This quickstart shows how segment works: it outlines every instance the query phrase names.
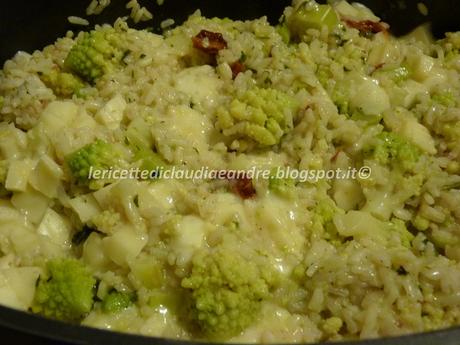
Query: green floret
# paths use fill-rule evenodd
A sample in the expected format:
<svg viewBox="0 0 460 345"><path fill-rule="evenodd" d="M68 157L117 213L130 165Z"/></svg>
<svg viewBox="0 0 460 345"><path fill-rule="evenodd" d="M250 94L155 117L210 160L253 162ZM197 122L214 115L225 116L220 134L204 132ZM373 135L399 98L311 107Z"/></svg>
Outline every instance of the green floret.
<svg viewBox="0 0 460 345"><path fill-rule="evenodd" d="M282 23L277 25L276 28L276 32L280 35L282 39L285 44L289 44L291 39L291 34L288 27L286 22L284 22Z"/></svg>
<svg viewBox="0 0 460 345"><path fill-rule="evenodd" d="M295 181L294 179L286 178L280 178L276 176L276 172L274 171L270 177L269 182L269 190L281 196L289 198L293 197L295 189Z"/></svg>
<svg viewBox="0 0 460 345"><path fill-rule="evenodd" d="M201 332L209 339L226 339L238 334L251 324L256 318L259 312L261 301L269 294L267 281L262 278L262 274L258 266L249 260L245 259L235 252L219 250L209 253L202 253L194 258L191 275L182 280L182 287L191 290L191 317Z"/></svg>
<svg viewBox="0 0 460 345"><path fill-rule="evenodd" d="M123 292L113 291L106 295L106 296L103 300L101 305L103 312L108 313L116 313L121 311L131 306L136 298L135 294L128 292Z"/></svg>
<svg viewBox="0 0 460 345"><path fill-rule="evenodd" d="M338 207L332 199L328 197L326 197L319 200L313 210L312 215L312 229L317 233L322 233L325 238L332 241L338 241L338 234L333 223L333 219L336 214L343 214L345 213L342 209Z"/></svg>
<svg viewBox="0 0 460 345"><path fill-rule="evenodd" d="M101 140L97 140L90 144L89 144L69 155L66 159L67 163L74 178L82 184L89 184L90 180L91 167L92 171L101 170L107 170L118 166L121 156L111 144Z"/></svg>
<svg viewBox="0 0 460 345"><path fill-rule="evenodd" d="M442 93L437 93L433 95L431 99L435 103L437 103L443 105L447 107L455 107L457 102L456 99L455 95L451 92L444 92Z"/></svg>
<svg viewBox="0 0 460 345"><path fill-rule="evenodd" d="M245 93L240 97L233 100L230 105L229 109L220 108L218 112L217 126L222 130L224 135L234 137L251 140L262 146L271 146L279 143L282 136L293 128L293 119L299 108L298 102L292 97L282 92L271 88L265 89L254 87Z"/></svg>
<svg viewBox="0 0 460 345"><path fill-rule="evenodd" d="M409 70L406 67L402 66L397 68L396 68L391 71L392 80L397 84L399 84L408 79L410 74Z"/></svg>
<svg viewBox="0 0 460 345"><path fill-rule="evenodd" d="M98 231L110 234L113 230L121 221L121 217L119 213L111 209L107 210L102 211L104 212L99 213L91 218L90 224L95 227Z"/></svg>
<svg viewBox="0 0 460 345"><path fill-rule="evenodd" d="M122 48L123 38L123 34L112 28L103 28L86 33L77 41L70 51L64 62L64 66L69 70L76 74L88 82L93 83L105 74L113 71L121 62L126 52Z"/></svg>
<svg viewBox="0 0 460 345"><path fill-rule="evenodd" d="M46 317L52 318L64 321L76 322L82 319L92 308L96 281L91 274L82 263L74 259L54 259L49 261L47 267L49 274L48 279L40 279L36 290L34 304L32 308L33 312L38 313Z"/></svg>
<svg viewBox="0 0 460 345"><path fill-rule="evenodd" d="M4 97L2 96L0 96L0 110L1 110L4 104Z"/></svg>
<svg viewBox="0 0 460 345"><path fill-rule="evenodd" d="M395 167L399 167L404 171L412 170L419 159L421 154L420 150L414 145L405 140L397 134L385 131L377 136L378 142L377 144L365 150L365 156L376 160L382 164L390 164Z"/></svg>
<svg viewBox="0 0 460 345"><path fill-rule="evenodd" d="M402 220L395 218L388 222L387 225L388 230L398 233L401 240L401 243L404 247L409 248L411 247L411 243L412 241L415 237L407 228L405 224Z"/></svg>
<svg viewBox="0 0 460 345"><path fill-rule="evenodd" d="M340 23L339 18L332 6L325 4L320 5L311 0L301 3L287 19L287 24L293 36L301 37L308 29L314 29L321 30L323 26L327 26L330 32Z"/></svg>
<svg viewBox="0 0 460 345"><path fill-rule="evenodd" d="M74 93L78 95L80 91L85 85L83 81L78 77L72 74L55 70L54 70L49 73L40 75L41 80L45 83L45 85L52 89L55 94L59 96L66 97L71 97Z"/></svg>

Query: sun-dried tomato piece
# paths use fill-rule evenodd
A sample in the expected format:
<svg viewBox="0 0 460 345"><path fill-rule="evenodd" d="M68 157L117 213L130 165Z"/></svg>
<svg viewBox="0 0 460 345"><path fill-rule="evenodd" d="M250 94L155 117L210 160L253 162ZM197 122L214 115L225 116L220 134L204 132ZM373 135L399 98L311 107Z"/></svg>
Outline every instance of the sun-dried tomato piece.
<svg viewBox="0 0 460 345"><path fill-rule="evenodd" d="M386 24L382 22L376 22L369 20L360 21L356 21L348 19L346 19L345 22L349 27L354 28L358 30L363 34L378 33L383 31L387 31L388 28Z"/></svg>
<svg viewBox="0 0 460 345"><path fill-rule="evenodd" d="M201 30L199 34L198 34L192 38L193 46L198 49L208 54L213 55L217 55L219 51L227 48L227 43L223 37L221 33L217 33L205 30Z"/></svg>
<svg viewBox="0 0 460 345"><path fill-rule="evenodd" d="M237 194L243 199L247 199L251 198L256 195L256 191L254 187L251 179L247 177L243 177L245 178L241 178L234 181L234 189Z"/></svg>
<svg viewBox="0 0 460 345"><path fill-rule="evenodd" d="M337 150L335 154L331 157L330 161L333 162L335 162L337 159L339 155L342 151L341 150Z"/></svg>
<svg viewBox="0 0 460 345"><path fill-rule="evenodd" d="M227 179L228 180L233 191L237 194L243 199L247 199L251 198L256 195L256 191L253 184L252 179L244 174L239 173L237 174L226 171L219 171L219 178Z"/></svg>
<svg viewBox="0 0 460 345"><path fill-rule="evenodd" d="M240 61L236 61L230 65L230 67L232 71L232 78L235 79L239 73L243 72L246 70L246 66L241 62Z"/></svg>

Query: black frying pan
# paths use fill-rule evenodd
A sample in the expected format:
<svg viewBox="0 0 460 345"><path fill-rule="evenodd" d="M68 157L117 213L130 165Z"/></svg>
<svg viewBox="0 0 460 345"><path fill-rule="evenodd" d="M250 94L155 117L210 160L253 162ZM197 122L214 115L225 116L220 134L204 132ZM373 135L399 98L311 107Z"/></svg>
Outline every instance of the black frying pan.
<svg viewBox="0 0 460 345"><path fill-rule="evenodd" d="M0 10L0 65L20 49L31 52L54 42L56 38L63 36L67 30L80 30L81 27L70 25L67 21L68 15L85 16L85 9L90 0L2 0ZM198 343L136 336L103 331L84 327L66 324L0 306L0 344L35 345L72 345L77 344L100 345L201 345ZM251 19L266 15L272 23L276 23L284 7L289 4L291 0L166 0L164 6L158 7L155 0L140 1L154 12L154 23L140 24L140 27L153 26L154 30L159 30L159 24L162 20L173 17L179 24L198 7L205 16L229 17L233 19ZM416 6L421 0L360 0L391 25L392 32L397 35L404 34L423 22L431 21L433 25L433 33L440 38L444 32L460 30L460 7L455 0L423 0L429 10L428 16L421 15ZM401 337L350 343L340 343L344 345L460 345L460 328L453 329ZM91 24L108 22L112 23L118 16L127 15L124 8L125 0L112 0L113 4L99 16L91 18Z"/></svg>

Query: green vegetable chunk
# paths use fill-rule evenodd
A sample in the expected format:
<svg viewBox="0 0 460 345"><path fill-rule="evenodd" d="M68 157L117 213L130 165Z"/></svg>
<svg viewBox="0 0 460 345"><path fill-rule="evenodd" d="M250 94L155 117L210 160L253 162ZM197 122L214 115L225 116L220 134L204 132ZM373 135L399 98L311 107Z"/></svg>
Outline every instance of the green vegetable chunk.
<svg viewBox="0 0 460 345"><path fill-rule="evenodd" d="M339 24L339 17L331 5L322 5L318 4L314 1L306 1L301 4L288 19L287 22L289 29L294 36L300 37L309 29L316 29L321 30L323 26L327 26L330 32Z"/></svg>
<svg viewBox="0 0 460 345"><path fill-rule="evenodd" d="M96 281L86 267L78 261L74 259L54 259L49 261L47 266L49 273L49 279L40 279L35 294L35 301L31 311L47 317L65 321L79 322L85 315L91 311L93 305L94 289Z"/></svg>
<svg viewBox="0 0 460 345"><path fill-rule="evenodd" d="M252 140L261 146L271 146L279 143L282 136L293 128L293 119L299 108L297 101L292 97L284 93L274 89L265 89L254 87L245 93L240 97L233 100L230 105L229 109L220 108L218 112L217 126L222 130L224 135L233 137L244 138Z"/></svg>
<svg viewBox="0 0 460 345"><path fill-rule="evenodd" d="M123 34L112 28L105 28L103 29L86 33L77 41L70 51L64 62L64 66L69 70L76 74L88 82L93 83L105 74L113 71L121 62L126 52L122 48L123 38Z"/></svg>
<svg viewBox="0 0 460 345"><path fill-rule="evenodd" d="M295 194L295 181L294 179L286 178L280 178L276 177L276 171L275 169L270 177L269 182L269 190L279 195L284 197L289 198L293 197Z"/></svg>
<svg viewBox="0 0 460 345"><path fill-rule="evenodd" d="M132 293L113 291L106 296L102 302L102 310L106 313L116 313L121 311L127 308L132 305L135 299L135 295Z"/></svg>
<svg viewBox="0 0 460 345"><path fill-rule="evenodd" d="M369 156L374 159L385 165L388 164L401 168L403 171L412 170L419 159L421 154L420 150L414 145L408 142L398 134L384 131L377 137L379 143L365 150L365 156Z"/></svg>
<svg viewBox="0 0 460 345"><path fill-rule="evenodd" d="M217 250L207 254L203 252L194 258L191 275L182 280L182 287L191 291L191 311L192 319L204 335L211 339L226 339L239 333L251 324L257 316L260 308L260 303L268 294L268 284L262 277L261 272L256 264L246 260L237 253L223 250Z"/></svg>
<svg viewBox="0 0 460 345"><path fill-rule="evenodd" d="M64 97L69 97L75 94L79 95L79 92L85 85L82 80L78 77L72 74L53 70L52 72L45 74L41 75L41 80L50 88L51 88L56 95Z"/></svg>
<svg viewBox="0 0 460 345"><path fill-rule="evenodd" d="M88 184L90 180L90 175L91 167L94 170L100 170L109 169L118 166L121 157L111 144L101 140L97 140L90 144L89 144L69 155L66 159L67 163L74 178L83 184Z"/></svg>

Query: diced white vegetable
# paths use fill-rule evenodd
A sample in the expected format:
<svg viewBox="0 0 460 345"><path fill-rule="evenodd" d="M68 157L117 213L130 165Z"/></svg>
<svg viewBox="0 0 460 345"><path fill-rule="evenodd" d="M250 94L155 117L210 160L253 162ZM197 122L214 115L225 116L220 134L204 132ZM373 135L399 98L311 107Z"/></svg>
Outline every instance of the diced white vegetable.
<svg viewBox="0 0 460 345"><path fill-rule="evenodd" d="M82 256L85 263L95 269L105 271L108 267L111 261L106 257L104 249L102 250L103 246L102 242L102 238L99 234L92 232L83 245L83 252Z"/></svg>
<svg viewBox="0 0 460 345"><path fill-rule="evenodd" d="M202 65L204 66L193 67L185 69L178 74L176 81L176 88L179 92L183 92L190 97L192 102L199 104L210 105L214 104L219 96L219 91L222 84L215 72L214 68L208 65Z"/></svg>
<svg viewBox="0 0 460 345"><path fill-rule="evenodd" d="M159 126L153 130L153 134L158 140L163 139L173 145L180 145L189 149L193 148L202 149L206 149L208 146L208 139L210 132L213 128L212 124L207 117L195 110L187 106L174 106L169 109L169 114Z"/></svg>
<svg viewBox="0 0 460 345"><path fill-rule="evenodd" d="M93 194L96 200L102 209L106 209L110 207L113 200L112 192L113 188L118 184L111 184L107 186L103 188L102 188L95 192Z"/></svg>
<svg viewBox="0 0 460 345"><path fill-rule="evenodd" d="M16 209L12 207L8 206L0 206L0 224L5 223L7 223L13 221L17 221L21 222L24 220L24 216Z"/></svg>
<svg viewBox="0 0 460 345"><path fill-rule="evenodd" d="M53 243L60 246L65 247L70 247L71 241L70 234L72 229L69 220L60 215L52 209L48 208L37 230L38 234L45 236Z"/></svg>
<svg viewBox="0 0 460 345"><path fill-rule="evenodd" d="M430 154L435 154L437 152L434 139L432 138L428 129L417 121L415 118L409 118L404 121L400 130L400 134L424 151Z"/></svg>
<svg viewBox="0 0 460 345"><path fill-rule="evenodd" d="M358 239L364 238L368 237L378 241L378 242L382 242L386 241L380 221L368 213L367 212L357 211L351 210L347 214L341 215L334 215L333 221L336 227L339 234L343 236L352 236Z"/></svg>
<svg viewBox="0 0 460 345"><path fill-rule="evenodd" d="M413 80L408 80L402 87L403 91L405 95L403 101L402 106L409 108L415 103L418 97L419 97L430 94L426 86L420 83Z"/></svg>
<svg viewBox="0 0 460 345"><path fill-rule="evenodd" d="M397 40L390 38L386 33L382 32L375 35L374 40L375 44L371 50L368 57L367 62L369 66L379 66L377 65L392 63L397 62L401 54L399 45Z"/></svg>
<svg viewBox="0 0 460 345"><path fill-rule="evenodd" d="M98 203L95 198L93 194L82 195L77 197L70 200L69 203L71 207L78 215L81 221L81 222L85 223L89 221L93 217L100 213L101 209Z"/></svg>
<svg viewBox="0 0 460 345"><path fill-rule="evenodd" d="M108 128L112 130L119 128L120 123L123 118L123 114L126 108L127 104L123 97L119 94L118 94L105 104L103 108L98 111L95 117L97 121L104 125Z"/></svg>
<svg viewBox="0 0 460 345"><path fill-rule="evenodd" d="M353 94L350 100L351 106L355 109L367 115L376 116L381 114L390 108L390 103L389 98L384 89L380 87L377 80L367 77L362 77L356 81L356 85L352 93Z"/></svg>
<svg viewBox="0 0 460 345"><path fill-rule="evenodd" d="M141 229L144 225L144 221L140 214L136 204L134 200L142 188L142 184L135 180L121 180L112 190L112 196L123 209L125 215L131 224L135 225ZM112 200L112 207L114 204Z"/></svg>
<svg viewBox="0 0 460 345"><path fill-rule="evenodd" d="M5 159L15 159L20 157L22 151L26 149L27 143L27 138L25 132L18 129L12 124L2 123L0 126L0 152L1 156Z"/></svg>
<svg viewBox="0 0 460 345"><path fill-rule="evenodd" d="M392 215L393 211L396 207L395 201L391 197L391 193L384 191L374 191L371 195L367 197L366 205L362 209L362 211L369 212L374 216L380 219L385 220L389 220L390 216Z"/></svg>
<svg viewBox="0 0 460 345"><path fill-rule="evenodd" d="M10 232L9 238L15 253L16 257L22 264L27 265L32 265L32 263L36 262L43 252L42 247L41 236L36 233L34 227L27 227L18 223L4 224L5 227L9 226L11 231ZM47 251L46 253L47 257L51 257L53 253Z"/></svg>
<svg viewBox="0 0 460 345"><path fill-rule="evenodd" d="M167 180L160 180L151 184L146 188L141 189L138 196L139 210L142 216L146 218L152 218L164 216L175 207L176 187L175 181Z"/></svg>
<svg viewBox="0 0 460 345"><path fill-rule="evenodd" d="M205 235L208 230L208 225L201 219L195 216L189 215L178 220L174 226L174 233L172 247L176 257L176 264L179 266L185 266L191 259L195 251L201 248L205 243Z"/></svg>
<svg viewBox="0 0 460 345"><path fill-rule="evenodd" d="M430 154L434 154L437 152L434 139L432 138L428 129L420 123L412 112L398 107L395 112L387 112L384 116L385 125L389 127L393 131L399 134L422 150Z"/></svg>
<svg viewBox="0 0 460 345"><path fill-rule="evenodd" d="M74 121L72 125L76 127L77 128L83 128L92 129L96 127L97 123L94 118L87 113L84 109L80 109L78 115Z"/></svg>
<svg viewBox="0 0 460 345"><path fill-rule="evenodd" d="M434 41L435 40L433 36L430 24L426 24L417 26L417 28L412 31L399 39L409 41L414 40L418 41L422 43L426 46L430 46Z"/></svg>
<svg viewBox="0 0 460 345"><path fill-rule="evenodd" d="M356 2L351 4L344 0L342 0L333 4L335 10L339 13L341 17L358 21L369 20L375 22L379 22L380 18L373 14L371 10L364 6Z"/></svg>
<svg viewBox="0 0 460 345"><path fill-rule="evenodd" d="M148 239L146 235L137 233L131 228L127 226L121 226L115 230L113 235L107 237L102 240L102 247L107 257L108 257L117 264L121 266L127 266L129 261L135 259L136 257L141 251L146 244Z"/></svg>
<svg viewBox="0 0 460 345"><path fill-rule="evenodd" d="M50 198L55 198L57 195L60 182L63 176L63 172L60 166L52 159L48 156L44 155L40 160L31 175L29 181L32 187L39 191L45 195Z"/></svg>
<svg viewBox="0 0 460 345"><path fill-rule="evenodd" d="M226 225L232 222L237 221L244 226L242 223L246 221L244 218L245 212L241 198L233 193L216 193L211 195L205 200L203 200L203 206L200 214L210 222L215 225Z"/></svg>
<svg viewBox="0 0 460 345"><path fill-rule="evenodd" d="M32 160L28 159L22 160L16 160L11 162L9 166L8 172L5 184L5 188L10 191L24 192L27 188L29 177L36 164L36 162Z"/></svg>
<svg viewBox="0 0 460 345"><path fill-rule="evenodd" d="M333 185L333 197L336 202L338 206L346 211L353 209L362 202L363 198L363 193L360 185L357 180L349 179L343 179L339 178L334 180ZM339 152L336 158L334 168L340 168L345 171L351 166L353 166L351 160L345 152Z"/></svg>
<svg viewBox="0 0 460 345"><path fill-rule="evenodd" d="M49 203L49 199L41 193L32 189L33 188L28 188L28 190L24 192L20 192L14 193L11 199L12 204L19 210L24 213L29 221L35 224L40 222L47 208Z"/></svg>
<svg viewBox="0 0 460 345"><path fill-rule="evenodd" d="M76 125L72 125L73 127L66 128L59 132L54 135L52 139L51 138L57 157L64 161L65 156L72 153L77 150L88 144L92 143L95 139L95 134L98 132L91 128L83 127L76 127Z"/></svg>
<svg viewBox="0 0 460 345"><path fill-rule="evenodd" d="M0 304L22 310L26 310L31 306L35 292L36 282L40 273L40 269L36 267L21 267L17 268L9 268L0 270Z"/></svg>
<svg viewBox="0 0 460 345"><path fill-rule="evenodd" d="M261 201L257 207L256 216L257 214L257 223L280 250L296 255L300 254L305 244L305 239L301 230L296 224L296 219L297 213L293 204L283 199L277 197L272 194L267 196Z"/></svg>
<svg viewBox="0 0 460 345"><path fill-rule="evenodd" d="M77 116L79 108L76 104L70 101L54 101L49 104L45 109L41 115L41 121L44 126L45 132L52 138L55 133L59 132L62 128L69 127L74 120Z"/></svg>
<svg viewBox="0 0 460 345"><path fill-rule="evenodd" d="M188 249L195 250L201 248L204 242L205 229L205 225L203 221L199 218L195 216L190 215L184 217L177 223L173 246L180 251L184 249Z"/></svg>
<svg viewBox="0 0 460 345"><path fill-rule="evenodd" d="M351 4L344 0L337 2L333 5L335 10L343 17L357 21L370 20L375 22L379 22L380 18L374 15L371 10L364 6L358 3Z"/></svg>
<svg viewBox="0 0 460 345"><path fill-rule="evenodd" d="M415 80L422 82L427 79L430 75L435 65L435 60L431 57L424 54L420 52L419 54L414 54L408 57L408 61L412 71L412 75Z"/></svg>
<svg viewBox="0 0 460 345"><path fill-rule="evenodd" d="M429 76L425 79L424 84L429 90L433 90L437 86L441 84L445 83L448 81L448 77L446 71L440 68L436 67L434 67L431 72Z"/></svg>

